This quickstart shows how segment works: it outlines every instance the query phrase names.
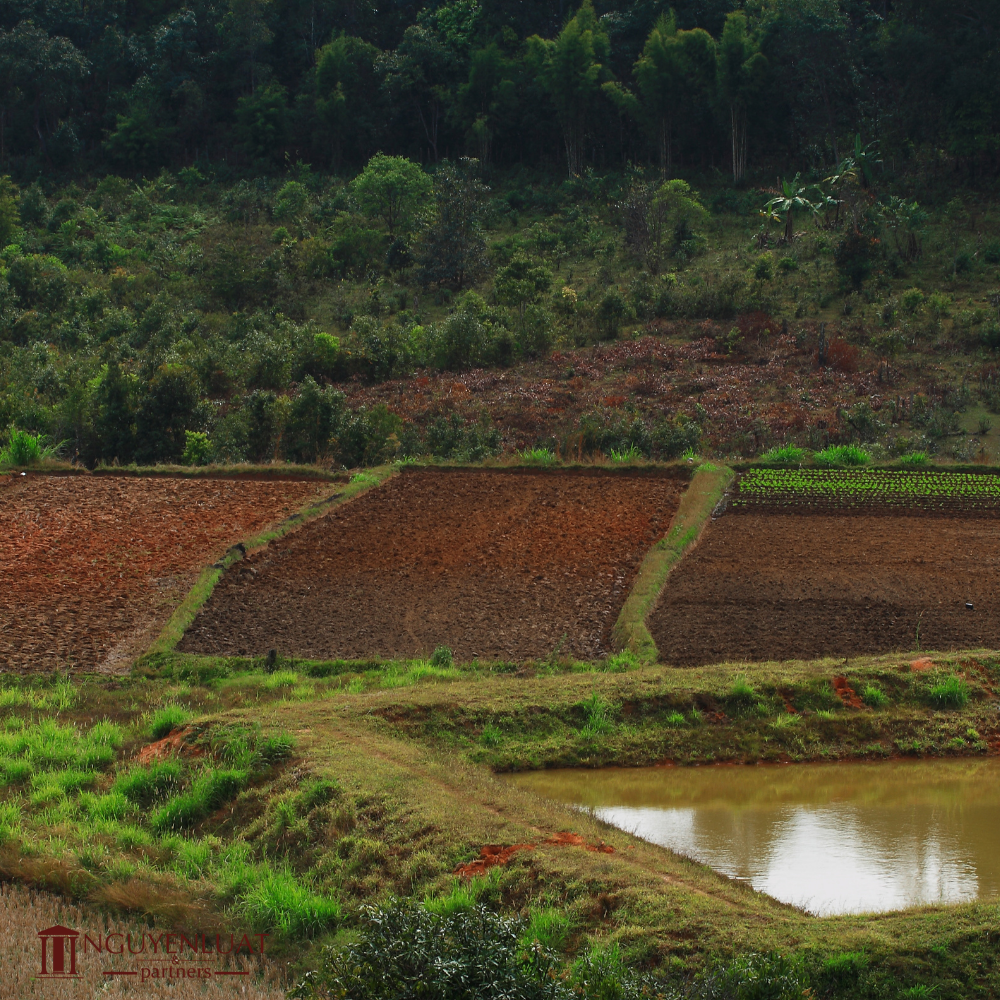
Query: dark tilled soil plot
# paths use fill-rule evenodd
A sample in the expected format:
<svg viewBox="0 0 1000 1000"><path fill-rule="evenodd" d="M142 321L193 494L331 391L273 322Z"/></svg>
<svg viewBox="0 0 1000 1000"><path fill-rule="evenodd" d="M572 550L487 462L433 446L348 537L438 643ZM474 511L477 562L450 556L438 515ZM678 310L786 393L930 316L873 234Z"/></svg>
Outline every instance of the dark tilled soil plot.
<svg viewBox="0 0 1000 1000"><path fill-rule="evenodd" d="M214 654L262 654L270 648L308 658L417 657L447 645L459 660L536 658L560 651L582 657L597 657L608 651L608 637L646 549L666 532L685 484L680 478L643 474L480 471L424 472L406 472L238 564L227 573L181 643L181 650Z"/></svg>
<svg viewBox="0 0 1000 1000"><path fill-rule="evenodd" d="M734 660L772 660L899 651L1000 647L1000 536L995 519L868 515L774 515L750 514L726 515L708 526L697 546L674 571L647 623L664 662L691 665Z"/></svg>

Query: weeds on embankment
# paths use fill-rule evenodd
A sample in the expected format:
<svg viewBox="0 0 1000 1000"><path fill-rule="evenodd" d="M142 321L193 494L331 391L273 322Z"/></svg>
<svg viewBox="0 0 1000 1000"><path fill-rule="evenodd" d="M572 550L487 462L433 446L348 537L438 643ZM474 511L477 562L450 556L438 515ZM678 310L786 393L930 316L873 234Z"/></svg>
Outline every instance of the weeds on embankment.
<svg viewBox="0 0 1000 1000"><path fill-rule="evenodd" d="M725 667L695 670L644 667L629 653L599 663L456 664L440 649L432 662L356 663L213 659L172 654L150 657L133 678L3 682L0 873L172 926L240 921L272 935L271 942L299 970L317 965L307 941L347 940L365 926L364 905L393 906L392 898L423 900L429 914L450 915L478 906L523 919L517 931L554 953L561 976L576 976L586 956L618 955L622 969L656 968L658 985L681 991L692 973L721 975L749 951L771 957L798 953L813 989L833 990L825 965L865 948L906 983L927 976L927 942L990 932L989 906L887 916L878 927L911 944L905 957L871 934L861 918L813 919L652 846L491 778L487 768L537 767L552 763L644 763L654 759L755 760L919 753L985 753L996 734L989 713L996 665L984 655L915 670L891 657L862 662ZM452 876L487 844L526 844L509 862L467 882ZM967 945L932 975L933 983L980 963L983 949ZM848 976L840 996L898 995L866 992L870 973ZM559 845L561 829L601 851ZM935 707L961 690L969 697L964 707ZM726 930L735 918L746 930L737 945ZM624 998L630 977L608 973ZM865 707L845 705L846 689Z"/></svg>

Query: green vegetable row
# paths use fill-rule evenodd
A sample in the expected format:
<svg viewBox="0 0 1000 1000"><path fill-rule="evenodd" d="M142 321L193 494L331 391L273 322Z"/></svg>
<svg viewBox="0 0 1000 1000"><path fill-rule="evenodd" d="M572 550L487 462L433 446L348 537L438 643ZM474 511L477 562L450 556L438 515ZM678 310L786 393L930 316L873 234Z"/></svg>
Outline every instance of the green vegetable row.
<svg viewBox="0 0 1000 1000"><path fill-rule="evenodd" d="M734 506L813 503L864 504L880 503L917 505L921 507L948 506L957 503L967 507L980 508L1000 506L1000 477L990 474L868 469L750 469L741 476L737 495L732 502Z"/></svg>

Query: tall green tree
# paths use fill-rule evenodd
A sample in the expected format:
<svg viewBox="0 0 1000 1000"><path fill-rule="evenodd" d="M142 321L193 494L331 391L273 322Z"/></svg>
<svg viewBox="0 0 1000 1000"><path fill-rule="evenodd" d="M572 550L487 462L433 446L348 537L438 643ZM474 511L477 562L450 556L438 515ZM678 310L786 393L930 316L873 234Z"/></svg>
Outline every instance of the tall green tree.
<svg viewBox="0 0 1000 1000"><path fill-rule="evenodd" d="M445 160L434 176L435 215L420 237L420 277L424 284L448 284L460 289L468 282L477 279L486 269L486 246L481 227L481 217L489 188L479 180L479 164L475 159L464 158L456 165Z"/></svg>
<svg viewBox="0 0 1000 1000"><path fill-rule="evenodd" d="M749 31L746 15L740 11L728 14L717 51L717 83L719 97L729 121L733 180L737 183L742 182L746 175L748 146L747 137L748 112L762 89L769 64Z"/></svg>
<svg viewBox="0 0 1000 1000"><path fill-rule="evenodd" d="M259 56L261 49L273 39L273 33L267 22L272 0L228 0L226 11L217 28L232 48L245 58L249 76L250 93L256 89L259 72Z"/></svg>
<svg viewBox="0 0 1000 1000"><path fill-rule="evenodd" d="M594 126L600 100L602 84L610 80L611 74L607 64L610 58L610 40L598 21L591 0L585 1L555 39L547 40L535 35L528 39L527 57L537 77L552 101L562 130L569 177L579 176L583 168L585 143Z"/></svg>
<svg viewBox="0 0 1000 1000"><path fill-rule="evenodd" d="M18 24L0 40L4 68L10 81L6 89L6 101L21 103L30 116L40 153L47 158L49 138L63 111L72 103L76 86L89 72L89 62L68 37L52 36L28 19Z"/></svg>
<svg viewBox="0 0 1000 1000"><path fill-rule="evenodd" d="M615 103L644 126L657 146L661 173L664 177L672 171L675 121L679 112L694 101L699 91L708 91L714 83L717 47L708 32L699 28L679 32L673 11L657 20L633 69L638 94L629 91L616 82L604 83L604 90Z"/></svg>
<svg viewBox="0 0 1000 1000"><path fill-rule="evenodd" d="M356 162L369 155L379 130L380 120L387 110L380 98L379 80L374 69L380 51L373 45L359 38L341 34L316 52L316 109L331 138L331 158L336 167L346 158Z"/></svg>
<svg viewBox="0 0 1000 1000"><path fill-rule="evenodd" d="M372 218L378 218L385 224L390 236L409 230L419 212L428 206L429 198L433 185L432 179L415 163L403 157L395 157L379 153L371 158L363 171L352 183L351 188L365 214Z"/></svg>

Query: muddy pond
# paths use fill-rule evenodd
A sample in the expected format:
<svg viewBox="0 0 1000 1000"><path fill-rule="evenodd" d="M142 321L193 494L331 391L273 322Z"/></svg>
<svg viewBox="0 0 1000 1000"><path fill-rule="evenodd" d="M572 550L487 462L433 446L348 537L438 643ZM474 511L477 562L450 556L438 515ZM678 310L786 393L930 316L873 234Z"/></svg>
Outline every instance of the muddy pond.
<svg viewBox="0 0 1000 1000"><path fill-rule="evenodd" d="M818 915L887 911L928 904L1000 899L1000 761L979 759L795 765L620 768L596 770L553 770L513 775L510 780L545 797L586 809L611 825L706 864L722 874L749 882L756 889Z"/></svg>

